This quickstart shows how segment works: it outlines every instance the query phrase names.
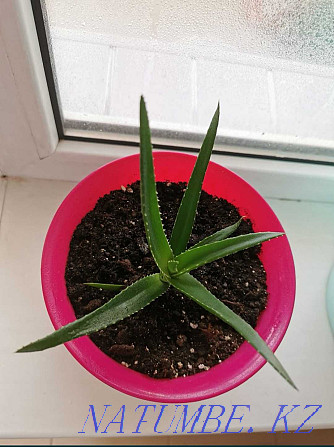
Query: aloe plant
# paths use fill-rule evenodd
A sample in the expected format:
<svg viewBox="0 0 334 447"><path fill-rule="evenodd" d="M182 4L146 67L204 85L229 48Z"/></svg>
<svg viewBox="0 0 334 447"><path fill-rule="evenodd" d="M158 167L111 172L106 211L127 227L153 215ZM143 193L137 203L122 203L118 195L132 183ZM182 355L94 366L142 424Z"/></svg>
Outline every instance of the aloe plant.
<svg viewBox="0 0 334 447"><path fill-rule="evenodd" d="M167 240L161 220L156 189L149 122L144 100L141 96L140 107L140 176L141 206L146 235L151 252L160 272L140 279L128 287L115 284L85 283L90 286L110 290L119 291L119 293L107 303L89 314L61 328L49 335L25 346L16 352L24 352L39 351L53 347L79 337L93 333L117 322L137 312L167 291L168 287L173 287L238 331L295 389L293 381L265 342L251 326L218 299L202 284L189 273L198 267L239 251L244 250L274 238L280 237L284 233L265 232L229 237L239 226L242 219L230 226L219 231L186 250L187 243L191 234L203 181L214 143L219 120L219 104L213 117L180 205L170 240Z"/></svg>

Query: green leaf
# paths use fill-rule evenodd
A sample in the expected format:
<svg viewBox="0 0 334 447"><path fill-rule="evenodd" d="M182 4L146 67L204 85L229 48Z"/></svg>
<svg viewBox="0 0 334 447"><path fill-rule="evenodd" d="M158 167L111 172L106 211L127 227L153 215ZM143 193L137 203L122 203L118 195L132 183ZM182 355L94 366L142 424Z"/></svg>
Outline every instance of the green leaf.
<svg viewBox="0 0 334 447"><path fill-rule="evenodd" d="M232 327L250 343L279 373L293 388L297 389L294 383L282 365L270 349L265 342L253 328L224 304L220 301L210 292L196 279L187 273L177 278L171 278L170 283L177 289L193 300L205 309L219 318Z"/></svg>
<svg viewBox="0 0 334 447"><path fill-rule="evenodd" d="M236 223L232 225L222 229L211 235L205 238L196 244L191 247L191 249L196 248L200 246L206 245L210 243L217 242L225 239L229 236L236 231L236 230L240 225L243 219L244 218L239 219Z"/></svg>
<svg viewBox="0 0 334 447"><path fill-rule="evenodd" d="M178 276L184 273L195 269L203 265L229 255L249 248L271 239L276 238L283 235L284 233L265 232L263 233L254 233L238 236L204 245L196 248L191 248L185 252L175 257L173 266L169 273L174 276ZM175 274L175 261L178 262L177 267L179 273Z"/></svg>
<svg viewBox="0 0 334 447"><path fill-rule="evenodd" d="M140 106L140 169L141 181L140 185L141 197L141 205L144 224L148 243L153 257L160 270L168 275L167 261L173 257L172 251L168 243L163 227L160 215L155 181L151 140L150 131L147 113L145 103L143 97L141 97Z"/></svg>
<svg viewBox="0 0 334 447"><path fill-rule="evenodd" d="M107 303L89 314L59 329L51 334L20 349L16 352L26 352L39 351L56 346L76 338L93 333L119 321L137 312L149 304L168 289L169 285L163 282L159 278L158 273L139 280L122 291Z"/></svg>
<svg viewBox="0 0 334 447"><path fill-rule="evenodd" d="M192 229L196 214L197 207L200 196L202 185L211 154L215 139L219 120L219 103L213 117L205 138L202 145L198 156L190 179L180 205L170 240L170 244L174 254L177 255L184 251L187 245Z"/></svg>
<svg viewBox="0 0 334 447"><path fill-rule="evenodd" d="M107 290L111 290L116 291L124 288L126 286L122 285L112 284L94 283L85 283L83 284L94 288L95 288Z"/></svg>

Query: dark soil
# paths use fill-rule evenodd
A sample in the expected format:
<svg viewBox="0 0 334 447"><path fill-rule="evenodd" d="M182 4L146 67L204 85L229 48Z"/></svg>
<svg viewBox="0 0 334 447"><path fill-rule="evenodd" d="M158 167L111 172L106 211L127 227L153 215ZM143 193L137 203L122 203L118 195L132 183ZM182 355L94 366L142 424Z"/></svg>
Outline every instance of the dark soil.
<svg viewBox="0 0 334 447"><path fill-rule="evenodd" d="M157 378L168 378L190 375L210 368L230 356L243 343L243 338L226 324L171 287L167 292L141 311L112 326L91 335L91 339L102 351L125 366ZM144 276L158 271L150 253L145 236L140 207L139 181L125 188L114 191L99 199L94 209L86 215L76 229L71 242L65 276L68 294L78 318L96 309L112 298L116 293L84 286L84 282L112 283L129 285ZM267 302L266 274L258 256L260 248L254 247L199 268L192 272L213 294L254 327ZM195 224L189 246L224 227L235 223L240 217L236 208L226 201L202 192ZM185 187L185 183L156 183L165 230L169 238L180 201ZM253 232L251 222L244 220L234 235Z"/></svg>

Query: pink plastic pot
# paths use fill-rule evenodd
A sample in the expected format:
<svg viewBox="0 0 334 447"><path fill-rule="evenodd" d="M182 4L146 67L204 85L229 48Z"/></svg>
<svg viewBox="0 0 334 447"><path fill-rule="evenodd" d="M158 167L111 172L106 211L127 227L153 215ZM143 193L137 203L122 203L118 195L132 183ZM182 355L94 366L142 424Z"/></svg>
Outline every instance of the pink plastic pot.
<svg viewBox="0 0 334 447"><path fill-rule="evenodd" d="M144 399L162 402L188 402L209 398L228 391L241 384L255 373L265 364L265 360L246 342L231 356L225 361L209 370L190 377L171 379L153 379L124 367L110 358L97 348L89 338L85 336L67 343L66 347L83 367L105 383L127 394ZM94 207L99 197L103 195L139 179L139 155L133 155L112 162L98 169L85 178L68 194L55 215L49 228L44 246L41 269L43 291L48 312L54 326L57 329L75 319L74 312L67 296L64 275L71 237L76 227L84 216ZM261 256L267 275L269 298L267 307L261 315L256 329L274 352L279 345L286 331L292 314L295 292L295 276L293 258L286 236L264 243ZM251 219L255 231L284 231L279 221L265 200L247 183L237 175L215 163L210 162L202 188L209 193L226 199L239 209L240 214ZM154 152L154 158L156 181L188 181L197 157L188 154L172 152Z"/></svg>

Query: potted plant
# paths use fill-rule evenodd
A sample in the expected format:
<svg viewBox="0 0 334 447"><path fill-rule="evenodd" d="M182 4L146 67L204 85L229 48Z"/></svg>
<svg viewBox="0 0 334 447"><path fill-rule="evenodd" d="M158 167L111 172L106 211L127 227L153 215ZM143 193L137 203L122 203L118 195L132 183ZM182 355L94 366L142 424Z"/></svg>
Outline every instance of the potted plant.
<svg viewBox="0 0 334 447"><path fill-rule="evenodd" d="M259 194L243 180L223 167L209 161L217 129L219 117L219 105L213 118L197 159L191 155L172 152L155 152L153 161L149 126L145 103L141 97L140 112L140 155L126 157L108 164L89 175L72 190L60 206L50 226L43 249L42 266L42 285L46 304L55 332L22 348L17 352L39 351L64 343L77 360L97 378L119 390L134 396L150 400L168 402L187 402L211 397L227 391L247 380L268 361L291 385L295 387L290 377L273 353L281 341L287 328L292 312L295 289L295 279L293 261L289 245L278 220L269 206ZM113 360L99 349L86 335L99 331L139 311L170 289L174 288L203 308L232 327L247 340L228 358L216 366L198 374L172 379L156 379L139 373ZM94 207L99 198L140 179L141 209L148 245L157 267L157 273L142 277L127 287L120 283L106 284L87 282L86 286L110 291L116 295L105 304L77 320L67 294L65 279L65 272L72 235L80 222ZM271 240L262 246L260 257L267 274L268 302L257 323L256 331L211 292L189 272L201 266L237 252ZM206 237L186 250L193 226L203 183L203 190L217 198L222 197L237 207L241 214L251 220L255 233L245 234L233 237L232 233L239 227L241 220ZM156 190L155 175L157 181L188 182L169 241L166 237L160 215ZM171 318L166 308L166 320Z"/></svg>

